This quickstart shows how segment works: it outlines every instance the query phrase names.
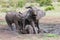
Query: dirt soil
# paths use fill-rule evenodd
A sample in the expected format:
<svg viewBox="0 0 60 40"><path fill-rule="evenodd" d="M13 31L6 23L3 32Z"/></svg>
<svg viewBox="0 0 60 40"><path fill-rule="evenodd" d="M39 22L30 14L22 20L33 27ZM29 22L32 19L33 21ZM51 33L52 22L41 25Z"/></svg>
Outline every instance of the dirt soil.
<svg viewBox="0 0 60 40"><path fill-rule="evenodd" d="M60 40L60 37L55 37L57 38L52 37L48 37L44 36L44 33L38 34L39 35L33 34L35 35L31 34L19 34L14 31L9 30L9 27L6 25L0 25L0 40ZM60 35L60 17L58 16L59 17L51 16L46 16L41 19L40 20L40 25L39 25L41 29L42 29L48 33L56 34ZM0 20L1 21L5 21L5 19L1 17Z"/></svg>
<svg viewBox="0 0 60 40"><path fill-rule="evenodd" d="M43 34L19 34L14 31L9 30L8 26L4 25L0 25L0 40L57 40L58 39L59 40L60 38L60 37L48 37L42 33Z"/></svg>

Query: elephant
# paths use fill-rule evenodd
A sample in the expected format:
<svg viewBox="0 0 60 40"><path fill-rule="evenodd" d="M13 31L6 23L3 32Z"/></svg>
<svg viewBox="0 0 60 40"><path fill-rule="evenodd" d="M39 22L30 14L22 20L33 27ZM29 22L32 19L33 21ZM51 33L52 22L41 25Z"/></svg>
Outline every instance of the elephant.
<svg viewBox="0 0 60 40"><path fill-rule="evenodd" d="M27 24L27 22L24 23L24 20L26 17L25 17L26 15L23 15L21 12L9 11L9 12L7 12L7 14L6 14L5 18L8 25L10 27L13 32L14 29L13 28L12 24L14 23L16 27L16 29L18 31L18 33L22 33L22 34L32 34L33 33L33 30L31 26L32 26ZM23 30L23 24L27 24ZM27 20L25 20L26 22ZM27 16L28 17L28 16ZM25 30L24 30L25 29Z"/></svg>
<svg viewBox="0 0 60 40"><path fill-rule="evenodd" d="M31 25L26 25L24 30L20 31L21 34L34 34L34 33L33 29Z"/></svg>
<svg viewBox="0 0 60 40"><path fill-rule="evenodd" d="M35 24L34 24L34 21L36 16L34 13L34 11L32 9L29 9L29 10L23 13L22 13L22 18L23 20L22 19L23 29L22 29L23 34L25 32L26 33L27 32L27 33L30 33L30 34L33 33L33 34L37 34L37 30L35 30ZM31 29L32 31L30 31L29 32L27 30L30 30ZM27 25L28 27L26 27ZM29 29L29 28L31 28ZM25 31L26 30L26 32ZM19 12L20 13L20 12ZM33 19L34 19L34 20ZM19 24L20 24L20 23Z"/></svg>
<svg viewBox="0 0 60 40"><path fill-rule="evenodd" d="M33 28L33 33L36 34L37 34L37 30L35 29L35 25L34 20L36 20L35 16L36 18L36 16L33 10L34 9L30 9L27 11L23 13L26 13L26 15L24 14L22 14L26 16L24 16L24 20L23 23L24 21L23 28L24 29L25 29L26 25L31 25L29 26ZM28 26L28 28L29 28L29 27Z"/></svg>
<svg viewBox="0 0 60 40"><path fill-rule="evenodd" d="M31 19L34 21L35 25L35 27L39 28L38 29L38 33L42 32L41 31L39 25L39 19L40 19L46 15L46 13L42 10L38 9L40 8L34 7L29 6L25 8L29 9L31 10L27 13L34 14L32 16L31 14ZM34 13L32 13L32 12L33 12Z"/></svg>
<svg viewBox="0 0 60 40"><path fill-rule="evenodd" d="M26 30L25 33L34 33L34 34L37 34L37 31L36 28L38 28L38 33L40 33L40 27L39 27L39 19L43 17L47 14L43 11L35 7L30 7L30 6L29 7L25 7L30 10L29 10L23 13L20 12L19 13L14 11L7 12L6 16L5 16L6 21L9 26L13 30L13 28L12 28L12 23L15 23L16 26L16 28L18 32L21 32L22 29L22 32L24 32L24 30ZM28 25L28 27L26 27ZM29 25L31 25L29 26ZM31 30L30 30L31 29Z"/></svg>
<svg viewBox="0 0 60 40"><path fill-rule="evenodd" d="M31 16L35 16L32 11L33 10L28 9L30 10L27 11L22 14L23 16L22 15L23 19L22 17L23 21L22 24L23 22L23 32L25 28L26 31L25 33L28 32L26 33L33 34L37 34L37 30L35 30L35 25L33 21L33 17ZM26 26L27 26L27 27L26 28Z"/></svg>
<svg viewBox="0 0 60 40"><path fill-rule="evenodd" d="M14 30L12 24L14 23L16 27L16 31L20 31L18 30L21 29L23 25L22 22L22 13L20 11L19 13L14 11L11 11L7 12L7 13L5 17L6 21L8 25L11 29L12 30Z"/></svg>

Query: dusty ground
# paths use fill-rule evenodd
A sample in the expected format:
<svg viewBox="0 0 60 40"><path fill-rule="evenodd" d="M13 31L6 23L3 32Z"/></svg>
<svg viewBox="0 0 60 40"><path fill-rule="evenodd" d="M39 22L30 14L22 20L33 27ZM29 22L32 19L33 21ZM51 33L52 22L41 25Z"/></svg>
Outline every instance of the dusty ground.
<svg viewBox="0 0 60 40"><path fill-rule="evenodd" d="M7 25L5 25L3 21L5 21L4 17L2 16L0 16L0 23L1 21L0 26L0 40L60 40L60 37L47 37L47 35L43 33L38 35L28 34L30 35L26 34L24 35L16 33L15 31L10 31ZM48 12L45 17L44 16L41 20L40 18L40 28L47 32L48 33L56 34L60 35L60 15L59 17L60 13L55 13L55 15L53 11L53 14L49 12ZM49 13L51 14L48 14Z"/></svg>
<svg viewBox="0 0 60 40"><path fill-rule="evenodd" d="M19 34L14 31L10 31L8 26L6 25L0 25L0 40L60 40L60 37L58 36L54 37L54 34L52 37L48 36L46 36L48 35L43 33L41 34L33 34L35 35L31 34ZM60 35L60 24L49 24L43 23L45 24L41 23L40 24L40 28L45 30L47 33L58 34Z"/></svg>
<svg viewBox="0 0 60 40"><path fill-rule="evenodd" d="M55 37L54 36L52 37L46 36L46 34L33 34L35 35L31 34L19 34L13 31L10 31L7 26L1 25L0 26L0 40L57 40L58 39L59 40L60 38L59 36Z"/></svg>

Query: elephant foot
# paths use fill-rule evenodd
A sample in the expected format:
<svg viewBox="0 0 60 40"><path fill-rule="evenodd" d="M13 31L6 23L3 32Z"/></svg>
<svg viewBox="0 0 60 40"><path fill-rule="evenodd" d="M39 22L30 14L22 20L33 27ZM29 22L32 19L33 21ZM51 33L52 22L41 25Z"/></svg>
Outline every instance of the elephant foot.
<svg viewBox="0 0 60 40"><path fill-rule="evenodd" d="M38 30L38 34L42 31Z"/></svg>
<svg viewBox="0 0 60 40"><path fill-rule="evenodd" d="M13 29L9 27L8 29L11 31L15 31Z"/></svg>
<svg viewBox="0 0 60 40"><path fill-rule="evenodd" d="M22 35L23 34L27 34L27 31L25 30L21 30Z"/></svg>
<svg viewBox="0 0 60 40"><path fill-rule="evenodd" d="M42 29L40 29L39 31L38 29L38 34L41 33L48 33Z"/></svg>

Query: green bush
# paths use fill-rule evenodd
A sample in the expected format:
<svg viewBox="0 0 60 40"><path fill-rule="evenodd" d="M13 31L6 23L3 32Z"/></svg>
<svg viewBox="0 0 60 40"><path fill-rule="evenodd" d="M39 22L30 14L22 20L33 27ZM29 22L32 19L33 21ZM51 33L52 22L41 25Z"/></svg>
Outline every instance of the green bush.
<svg viewBox="0 0 60 40"><path fill-rule="evenodd" d="M57 1L60 2L60 0Z"/></svg>
<svg viewBox="0 0 60 40"><path fill-rule="evenodd" d="M39 6L46 6L53 5L51 3L53 2L50 0L37 0L35 1L41 5Z"/></svg>
<svg viewBox="0 0 60 40"><path fill-rule="evenodd" d="M47 37L58 37L58 35L54 34L47 34Z"/></svg>
<svg viewBox="0 0 60 40"><path fill-rule="evenodd" d="M54 7L52 6L47 6L45 9L45 11L52 10L54 10Z"/></svg>
<svg viewBox="0 0 60 40"><path fill-rule="evenodd" d="M0 10L1 12L5 12L9 11L5 8L4 8Z"/></svg>
<svg viewBox="0 0 60 40"><path fill-rule="evenodd" d="M12 0L9 0L8 3L10 7L17 7L17 1L15 0L16 1Z"/></svg>
<svg viewBox="0 0 60 40"><path fill-rule="evenodd" d="M19 0L18 3L18 7L23 7L25 4L26 3L25 0Z"/></svg>
<svg viewBox="0 0 60 40"><path fill-rule="evenodd" d="M12 1L10 1L9 6L14 7L14 5Z"/></svg>
<svg viewBox="0 0 60 40"><path fill-rule="evenodd" d="M14 8L2 8L1 7L0 12L5 12L12 11L16 11L16 9Z"/></svg>

